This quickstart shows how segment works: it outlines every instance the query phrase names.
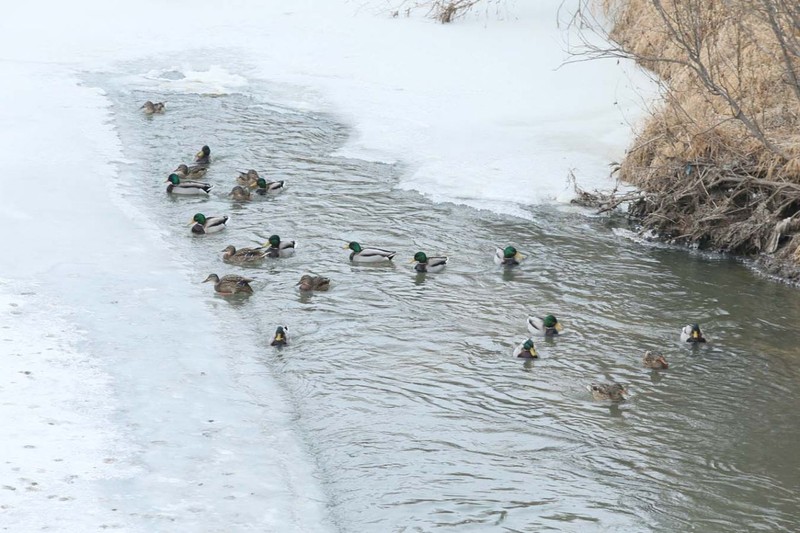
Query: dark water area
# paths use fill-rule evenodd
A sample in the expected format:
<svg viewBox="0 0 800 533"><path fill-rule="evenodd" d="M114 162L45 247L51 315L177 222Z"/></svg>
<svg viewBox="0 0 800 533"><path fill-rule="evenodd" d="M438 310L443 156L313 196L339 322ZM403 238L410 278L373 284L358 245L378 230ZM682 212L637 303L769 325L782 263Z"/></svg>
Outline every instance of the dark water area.
<svg viewBox="0 0 800 533"><path fill-rule="evenodd" d="M253 80L245 93L216 96L169 93L167 114L147 118L136 111L142 102L165 97L147 87L129 88L118 75L99 75L89 81L107 91L128 162L121 167L125 198L162 224L166 237L196 273L198 295L228 325L229 343L256 343L261 354L249 367L250 376L267 375L279 382L295 413L296 432L304 443L326 493L332 522L340 531L795 531L800 525L800 457L796 443L800 437L800 292L760 277L730 258L643 245L625 237L613 222L562 206L530 206L531 221L451 204L433 204L418 194L398 189L404 167L336 156L352 132L332 115L291 109L265 100L266 89ZM170 198L163 180L180 163L187 162L204 143L212 147L212 164L204 180L215 185L208 199ZM262 245L272 233L298 241L296 256L248 268L223 264L220 252L229 243L238 247ZM558 339L537 341L538 361L513 359L512 348L527 337L526 316L555 313L565 326ZM269 180L286 179L286 191L279 196L235 203L227 196L238 172L252 167ZM210 272L255 277L253 297L230 302L200 283ZM343 245L352 241L398 251L393 265L353 266ZM186 224L195 212L232 217L225 232L200 238L191 236ZM594 401L586 386L611 379L629 386L630 398L621 404ZM504 272L491 261L495 245L515 244L527 258L519 269ZM441 274L417 275L409 261L418 250L451 258ZM304 272L331 277L330 292L299 294L295 285ZM678 341L682 325L698 321L711 342L693 347ZM671 364L667 371L644 369L640 359L645 350L662 351ZM288 324L292 342L280 351L267 345L276 325Z"/></svg>

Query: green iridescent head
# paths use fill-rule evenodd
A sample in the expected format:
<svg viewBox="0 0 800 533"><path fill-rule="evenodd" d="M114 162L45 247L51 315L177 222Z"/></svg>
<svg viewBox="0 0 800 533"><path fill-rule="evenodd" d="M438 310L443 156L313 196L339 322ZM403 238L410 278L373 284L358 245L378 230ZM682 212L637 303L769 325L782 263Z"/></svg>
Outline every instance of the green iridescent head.
<svg viewBox="0 0 800 533"><path fill-rule="evenodd" d="M362 251L362 247L361 246L358 242L353 241L349 243L348 248L352 250L354 252L358 253Z"/></svg>
<svg viewBox="0 0 800 533"><path fill-rule="evenodd" d="M201 224L205 224L206 220L206 219L205 215L201 213L194 214L193 221L198 223Z"/></svg>
<svg viewBox="0 0 800 533"><path fill-rule="evenodd" d="M558 321L557 320L555 316L550 314L550 315L545 316L543 320L543 325L548 328L550 328L555 327Z"/></svg>
<svg viewBox="0 0 800 533"><path fill-rule="evenodd" d="M523 345L523 349L527 351L529 351L534 348L534 343L531 339L527 339Z"/></svg>
<svg viewBox="0 0 800 533"><path fill-rule="evenodd" d="M258 178L256 184L257 182L257 187L262 189L267 188L267 183L265 179L263 178Z"/></svg>
<svg viewBox="0 0 800 533"><path fill-rule="evenodd" d="M414 256L414 261L421 263L425 263L429 260L428 259L425 253L420 251L421 252L417 252Z"/></svg>
<svg viewBox="0 0 800 533"><path fill-rule="evenodd" d="M169 175L168 180L170 182L174 185L179 185L180 183L180 178L176 173L175 175L174 173Z"/></svg>
<svg viewBox="0 0 800 533"><path fill-rule="evenodd" d="M279 246L281 241L279 236L277 235L271 235L268 240L269 244L273 247L277 247Z"/></svg>
<svg viewBox="0 0 800 533"><path fill-rule="evenodd" d="M508 259L513 258L514 258L517 254L518 253L516 248L512 246L508 246L503 250L504 258Z"/></svg>

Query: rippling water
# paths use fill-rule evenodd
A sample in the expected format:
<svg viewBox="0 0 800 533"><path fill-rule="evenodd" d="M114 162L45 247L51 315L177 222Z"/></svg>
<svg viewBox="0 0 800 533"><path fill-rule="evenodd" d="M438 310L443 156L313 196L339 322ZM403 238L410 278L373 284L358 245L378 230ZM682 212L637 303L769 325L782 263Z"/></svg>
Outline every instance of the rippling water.
<svg viewBox="0 0 800 533"><path fill-rule="evenodd" d="M685 531L797 530L799 522L800 457L795 443L800 437L800 301L797 290L759 278L735 260L637 244L613 231L613 223L564 207L529 207L530 221L449 204L432 204L416 193L395 189L402 167L335 156L351 132L332 116L295 110L265 102L256 82L249 93L224 96L169 95L166 115L147 118L136 111L145 99L162 100L163 95L126 87L120 76L94 77L115 105L115 120L130 162L121 166L123 196L165 228L165 238L196 272L197 292L227 326L232 353L243 343L260 346L260 358L245 361L243 382L265 374L277 379L296 412L296 427L315 463L328 497L331 519L341 531L537 531L554 530ZM170 170L190 158L204 143L211 146L213 163L205 179L216 186L209 199L169 198L163 182ZM245 269L224 264L219 253L226 245L262 245L273 232L298 241L296 256ZM561 318L567 333L555 341L539 342L540 360L524 362L511 357L513 346L526 338L525 316L552 312ZM254 167L267 179L286 179L287 192L277 197L236 204L226 196L238 171ZM226 301L200 282L211 272L251 274L256 294L245 301ZM399 251L394 265L351 266L344 244L351 240ZM614 380L630 385L631 400L617 406L593 401L585 386L596 380ZM228 229L217 236L192 237L185 224L197 212L231 215ZM408 262L417 250L452 258L444 274L417 276ZM493 246L514 243L528 258L519 270L503 273L492 263ZM331 291L303 296L293 286L306 271L331 277ZM678 342L680 327L697 320L712 342L696 349ZM672 365L666 372L643 369L640 358L645 349L662 350ZM276 324L289 324L292 344L279 352L267 345Z"/></svg>

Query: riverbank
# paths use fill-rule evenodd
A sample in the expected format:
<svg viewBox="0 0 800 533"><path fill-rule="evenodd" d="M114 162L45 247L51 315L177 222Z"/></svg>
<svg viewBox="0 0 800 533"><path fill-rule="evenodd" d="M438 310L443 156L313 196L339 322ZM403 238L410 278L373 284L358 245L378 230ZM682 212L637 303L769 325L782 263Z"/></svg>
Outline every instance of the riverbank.
<svg viewBox="0 0 800 533"><path fill-rule="evenodd" d="M664 5L646 0L603 1L604 15L612 22L609 37L619 45L606 47L587 47L586 53L596 57L626 57L657 74L663 85L663 98L633 142L619 168L619 178L638 187L643 193L629 197L629 214L640 223L643 231L656 233L665 241L750 257L766 272L792 282L800 281L800 135L796 134L800 123L800 43L793 29L800 16L778 0L756 6L749 2L720 3L705 1ZM602 27L586 11L583 16L596 29Z"/></svg>

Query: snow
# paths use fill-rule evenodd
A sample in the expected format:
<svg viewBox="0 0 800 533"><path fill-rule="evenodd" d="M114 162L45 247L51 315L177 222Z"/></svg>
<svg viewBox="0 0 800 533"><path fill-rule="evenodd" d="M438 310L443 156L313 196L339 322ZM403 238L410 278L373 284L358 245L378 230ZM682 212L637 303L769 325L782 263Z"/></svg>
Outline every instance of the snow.
<svg viewBox="0 0 800 533"><path fill-rule="evenodd" d="M3 330L0 346L0 412L9 428L0 442L4 460L0 468L0 522L11 530L54 529L80 531L102 526L138 530L195 530L326 531L325 503L310 460L291 431L290 414L274 385L245 383L244 373L213 356L226 349L213 327L197 329L196 324L214 324L211 311L195 303L190 280L155 223L140 216L114 192L117 165L124 157L103 92L81 84L81 73L129 65L131 86L146 85L172 91L226 94L246 90L250 79L270 81L270 100L290 106L334 112L351 125L355 134L342 153L373 160L402 162L406 170L397 187L419 191L435 201L449 201L519 215L527 204L568 200L571 192L564 179L571 168L585 187L607 185L608 163L621 157L640 111L637 90L649 94L644 76L623 63L583 63L557 68L565 58L563 32L554 24L561 0L510 3L500 16L480 12L446 27L420 17L390 19L386 3L315 0L284 2L182 0L170 2L77 0L70 2L13 2L0 21L0 100L6 103L0 110L0 217L4 238L0 300ZM160 76L173 66L186 76L170 81ZM274 406L269 420L261 420L260 400ZM186 343L176 331L193 331ZM237 471L235 483L221 478Z"/></svg>

